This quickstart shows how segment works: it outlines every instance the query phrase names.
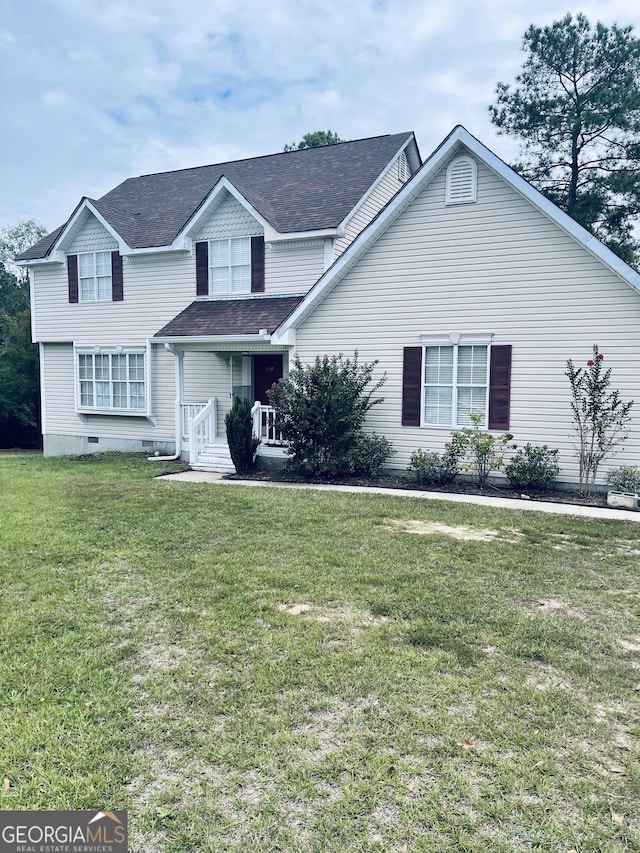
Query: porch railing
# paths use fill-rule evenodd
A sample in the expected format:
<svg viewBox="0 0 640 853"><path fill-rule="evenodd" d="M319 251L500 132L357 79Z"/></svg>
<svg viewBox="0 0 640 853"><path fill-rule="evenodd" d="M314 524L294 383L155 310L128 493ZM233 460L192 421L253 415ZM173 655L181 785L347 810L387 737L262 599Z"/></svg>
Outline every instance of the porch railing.
<svg viewBox="0 0 640 853"><path fill-rule="evenodd" d="M288 443L283 439L281 431L278 429L276 421L276 413L274 408L256 401L251 410L253 421L253 428L254 436L264 444L274 446L284 446Z"/></svg>
<svg viewBox="0 0 640 853"><path fill-rule="evenodd" d="M189 438L189 422L195 418L207 405L209 401L202 402L185 402L180 404L182 421L181 425L183 442L188 442Z"/></svg>
<svg viewBox="0 0 640 853"><path fill-rule="evenodd" d="M206 445L212 443L216 436L217 410L217 402L216 398L211 398L193 417L189 417L187 425L189 448L189 457L191 463L195 462L202 453ZM185 404L198 406L201 404Z"/></svg>

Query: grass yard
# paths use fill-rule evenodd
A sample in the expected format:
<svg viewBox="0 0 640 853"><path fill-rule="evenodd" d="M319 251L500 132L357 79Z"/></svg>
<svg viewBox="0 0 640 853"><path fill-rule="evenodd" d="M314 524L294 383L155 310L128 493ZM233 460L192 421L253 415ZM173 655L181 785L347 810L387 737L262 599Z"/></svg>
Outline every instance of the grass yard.
<svg viewBox="0 0 640 853"><path fill-rule="evenodd" d="M135 456L58 460L8 456L0 459L0 686L0 808L5 809L73 809L128 808L132 851L355 853L359 851L546 851L615 853L640 850L640 763L638 757L640 691L640 526L635 523L564 517L392 497L170 482L152 478L159 468Z"/></svg>

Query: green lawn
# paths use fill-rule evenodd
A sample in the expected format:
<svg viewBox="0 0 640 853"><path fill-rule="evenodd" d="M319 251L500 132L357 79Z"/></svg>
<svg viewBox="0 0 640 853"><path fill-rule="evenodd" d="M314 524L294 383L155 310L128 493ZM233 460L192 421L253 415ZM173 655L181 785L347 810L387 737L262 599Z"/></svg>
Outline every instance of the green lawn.
<svg viewBox="0 0 640 853"><path fill-rule="evenodd" d="M563 517L394 497L172 482L153 478L159 467L135 457L62 460L6 456L0 459L0 686L0 807L4 809L61 809L128 808L132 851L244 851L398 851L630 851L640 849L640 778L638 712L640 705L640 526L632 523Z"/></svg>

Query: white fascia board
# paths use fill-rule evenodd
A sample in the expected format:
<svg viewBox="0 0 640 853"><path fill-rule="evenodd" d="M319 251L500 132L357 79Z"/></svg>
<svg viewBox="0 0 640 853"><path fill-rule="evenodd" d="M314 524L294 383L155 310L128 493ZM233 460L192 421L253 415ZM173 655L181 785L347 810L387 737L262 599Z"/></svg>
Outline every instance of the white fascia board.
<svg viewBox="0 0 640 853"><path fill-rule="evenodd" d="M190 344L246 344L266 342L270 343L273 337L269 334L264 335L256 334L247 334L245 335L228 335L206 336L171 336L155 337L149 340L153 344L168 344L177 345L181 344L185 345Z"/></svg>
<svg viewBox="0 0 640 853"><path fill-rule="evenodd" d="M383 209L373 221L369 223L331 267L321 277L311 289L306 297L283 323L274 331L274 341L283 338L290 328L296 328L331 291L346 273L366 251L373 242L435 177L453 152L463 146L575 240L635 290L640 291L640 275L579 224L546 198L461 126L457 126Z"/></svg>
<svg viewBox="0 0 640 853"><path fill-rule="evenodd" d="M340 225L336 228L316 229L315 230L291 232L278 232L272 226L268 225L265 228L265 241L275 243L319 239L329 237L340 237L344 236L344 230Z"/></svg>
<svg viewBox="0 0 640 853"><path fill-rule="evenodd" d="M340 232L339 236L345 236L347 222L351 219L367 200L383 179L403 151L409 146L413 139L413 133L399 148L368 189L349 212L338 226Z"/></svg>
<svg viewBox="0 0 640 853"><path fill-rule="evenodd" d="M145 247L134 249L127 249L126 256L154 255L157 254L167 254L179 252L187 252L191 250L192 242L189 237L182 240L182 245L176 245L177 240L172 244L163 246Z"/></svg>
<svg viewBox="0 0 640 853"><path fill-rule="evenodd" d="M47 266L61 264L65 263L65 256L64 251L56 250L51 253L51 255L45 258L17 261L14 262L17 266L30 269L39 266Z"/></svg>

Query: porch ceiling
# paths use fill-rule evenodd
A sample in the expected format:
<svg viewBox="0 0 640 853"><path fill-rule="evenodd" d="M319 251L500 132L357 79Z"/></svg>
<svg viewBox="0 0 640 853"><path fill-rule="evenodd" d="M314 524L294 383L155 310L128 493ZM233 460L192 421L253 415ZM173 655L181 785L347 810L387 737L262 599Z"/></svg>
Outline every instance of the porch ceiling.
<svg viewBox="0 0 640 853"><path fill-rule="evenodd" d="M248 299L219 299L195 301L153 336L157 338L169 338L182 337L189 338L223 336L256 335L265 328L269 335L277 328L302 300L303 296L282 296L280 297L260 297Z"/></svg>

